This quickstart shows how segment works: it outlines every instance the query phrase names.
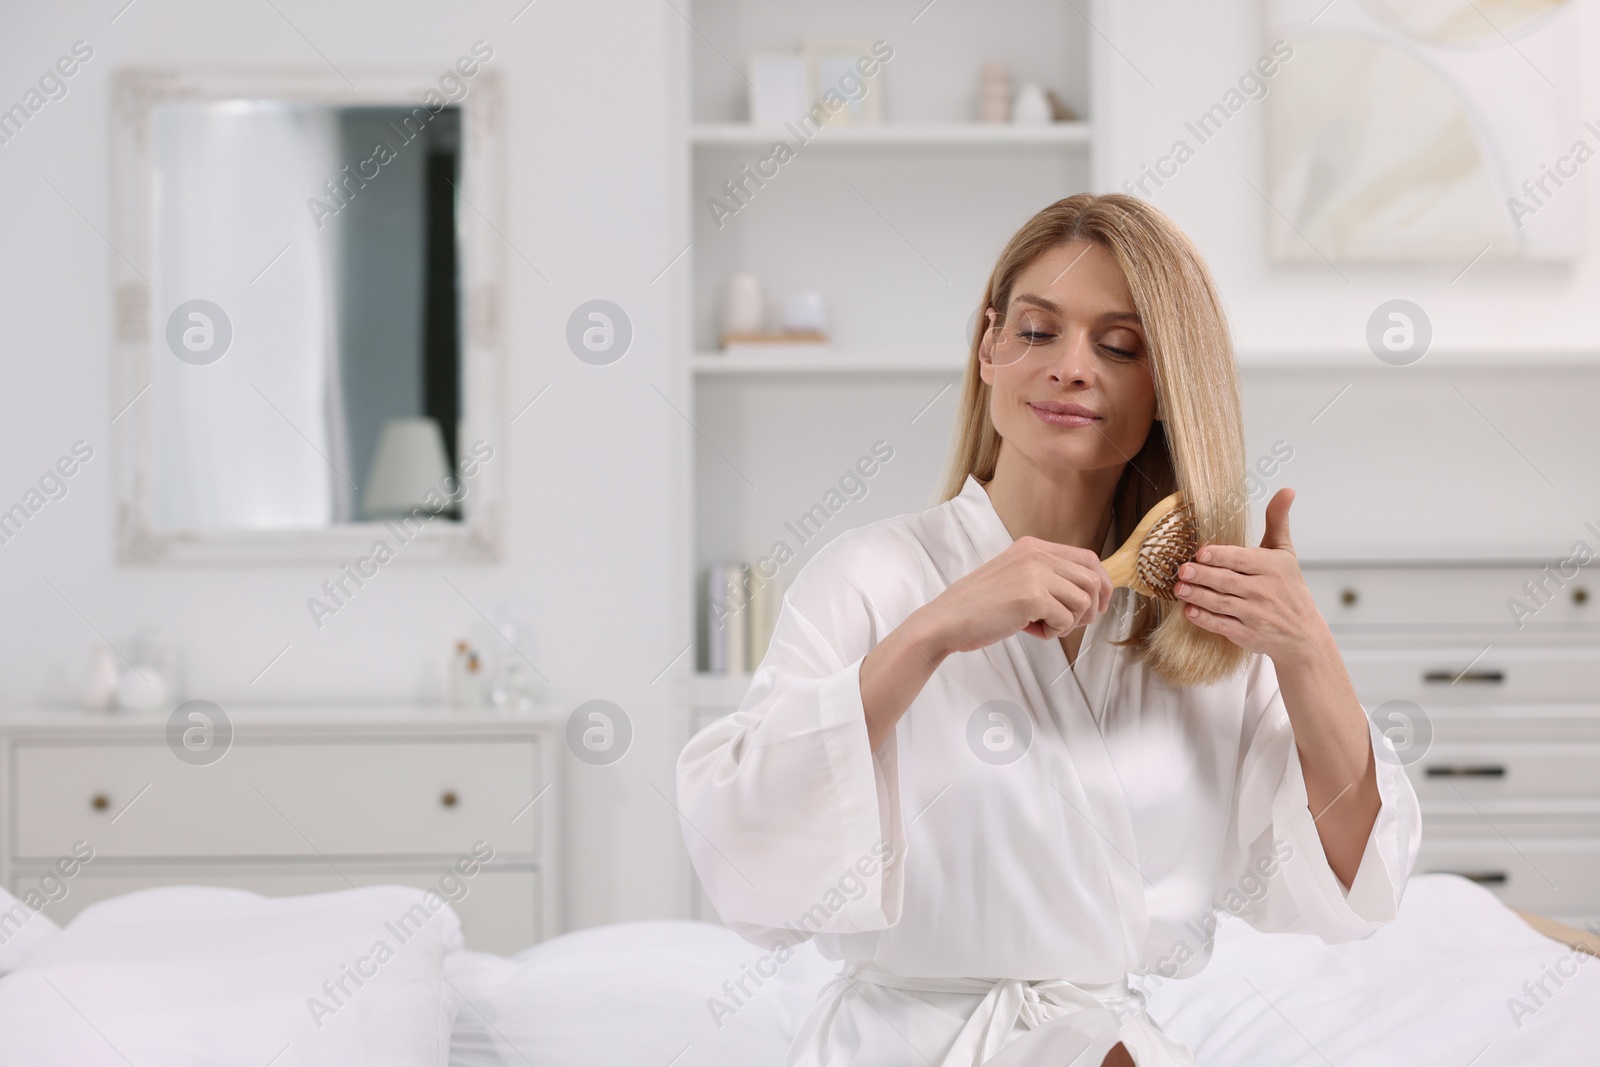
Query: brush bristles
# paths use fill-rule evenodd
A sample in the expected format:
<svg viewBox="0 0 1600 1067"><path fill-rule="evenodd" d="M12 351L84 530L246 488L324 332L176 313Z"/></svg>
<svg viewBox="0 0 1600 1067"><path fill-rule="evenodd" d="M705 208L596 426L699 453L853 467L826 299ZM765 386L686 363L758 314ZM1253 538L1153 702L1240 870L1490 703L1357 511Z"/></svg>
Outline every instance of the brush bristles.
<svg viewBox="0 0 1600 1067"><path fill-rule="evenodd" d="M1198 547L1198 536L1189 507L1186 503L1168 513L1152 527L1141 544L1136 563L1137 577L1155 598L1166 600L1177 600L1173 591L1179 567L1192 559Z"/></svg>

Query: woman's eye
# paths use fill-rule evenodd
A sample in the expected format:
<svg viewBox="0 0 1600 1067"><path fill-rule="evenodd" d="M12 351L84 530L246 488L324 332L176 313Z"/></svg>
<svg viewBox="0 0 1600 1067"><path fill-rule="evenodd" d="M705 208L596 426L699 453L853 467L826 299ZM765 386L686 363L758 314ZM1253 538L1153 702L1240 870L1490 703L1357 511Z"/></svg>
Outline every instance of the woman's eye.
<svg viewBox="0 0 1600 1067"><path fill-rule="evenodd" d="M1054 337L1054 335L1046 332L1038 331L1020 331L1018 336L1026 343L1031 345L1048 344Z"/></svg>
<svg viewBox="0 0 1600 1067"><path fill-rule="evenodd" d="M1108 352L1121 359L1133 359L1137 357L1138 353L1134 351L1123 349L1106 344L1102 344L1101 347Z"/></svg>

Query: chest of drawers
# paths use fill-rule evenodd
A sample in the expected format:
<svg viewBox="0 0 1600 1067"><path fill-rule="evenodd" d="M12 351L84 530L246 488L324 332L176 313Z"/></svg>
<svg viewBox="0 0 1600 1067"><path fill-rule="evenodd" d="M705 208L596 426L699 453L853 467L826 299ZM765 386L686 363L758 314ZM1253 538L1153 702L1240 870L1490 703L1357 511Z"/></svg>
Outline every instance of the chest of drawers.
<svg viewBox="0 0 1600 1067"><path fill-rule="evenodd" d="M1337 637L1358 696L1379 725L1406 733L1411 747L1403 757L1423 810L1423 838L1416 872L1455 872L1486 886L1515 908L1548 916L1575 927L1600 919L1600 634L1590 616L1590 600L1578 584L1520 631L1506 623L1505 601L1536 568L1504 568L1323 572L1310 576L1313 590Z"/></svg>
<svg viewBox="0 0 1600 1067"><path fill-rule="evenodd" d="M15 896L46 900L44 914L61 923L95 900L167 883L238 887L270 895L323 892L387 882L435 890L450 901L462 920L468 947L509 954L558 931L559 767L560 724L545 719L456 715L446 712L303 709L229 713L231 736L220 755L183 753L182 730L169 731L167 716L46 713L0 717L0 880Z"/></svg>

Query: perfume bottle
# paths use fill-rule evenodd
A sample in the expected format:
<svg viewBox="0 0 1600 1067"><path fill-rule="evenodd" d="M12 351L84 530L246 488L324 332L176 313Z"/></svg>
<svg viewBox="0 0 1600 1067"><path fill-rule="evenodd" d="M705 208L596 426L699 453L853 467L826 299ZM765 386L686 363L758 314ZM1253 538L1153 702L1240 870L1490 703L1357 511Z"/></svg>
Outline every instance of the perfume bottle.
<svg viewBox="0 0 1600 1067"><path fill-rule="evenodd" d="M512 715L533 713L538 702L538 691L527 665L523 661L518 642L518 628L514 622L506 621L498 628L510 647L502 657L489 694L489 704L498 713Z"/></svg>
<svg viewBox="0 0 1600 1067"><path fill-rule="evenodd" d="M117 693L120 677L117 661L109 644L100 641L93 649L89 666L80 695L80 702L85 709L107 711L116 708Z"/></svg>
<svg viewBox="0 0 1600 1067"><path fill-rule="evenodd" d="M535 708L537 697L535 688L524 666L515 660L508 660L502 669L491 692L491 706L500 714L531 714Z"/></svg>
<svg viewBox="0 0 1600 1067"><path fill-rule="evenodd" d="M480 656L463 639L456 643L450 664L449 690L451 707L457 711L468 711L481 709L485 702L484 672Z"/></svg>

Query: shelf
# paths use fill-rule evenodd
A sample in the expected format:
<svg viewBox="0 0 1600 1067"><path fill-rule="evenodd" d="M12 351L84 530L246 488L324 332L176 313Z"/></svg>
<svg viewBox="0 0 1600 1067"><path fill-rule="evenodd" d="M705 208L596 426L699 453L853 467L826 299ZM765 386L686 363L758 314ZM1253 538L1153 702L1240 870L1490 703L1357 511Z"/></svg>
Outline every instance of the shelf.
<svg viewBox="0 0 1600 1067"><path fill-rule="evenodd" d="M1437 348L1429 350L1419 362L1403 369L1405 373L1420 374L1464 368L1505 369L1588 367L1600 366L1600 350L1574 347L1542 347L1531 351L1513 352L1502 349ZM1241 368L1353 369L1383 372L1391 370L1376 360L1367 348L1353 345L1342 349L1293 349L1249 347L1236 347L1236 361Z"/></svg>
<svg viewBox="0 0 1600 1067"><path fill-rule="evenodd" d="M804 146L971 147L1089 146L1091 126L1086 122L1062 122L1039 126L966 122L962 123L930 123L886 124L849 127L824 127ZM777 138L794 146L799 137L789 126L756 126L746 123L691 124L689 141L698 146L768 146Z"/></svg>
<svg viewBox="0 0 1600 1067"><path fill-rule="evenodd" d="M716 351L700 351L693 355L691 366L696 376L749 376L805 374L923 374L958 376L964 372L966 356L958 350L873 350L869 349L808 356L775 354L771 355L732 357Z"/></svg>

